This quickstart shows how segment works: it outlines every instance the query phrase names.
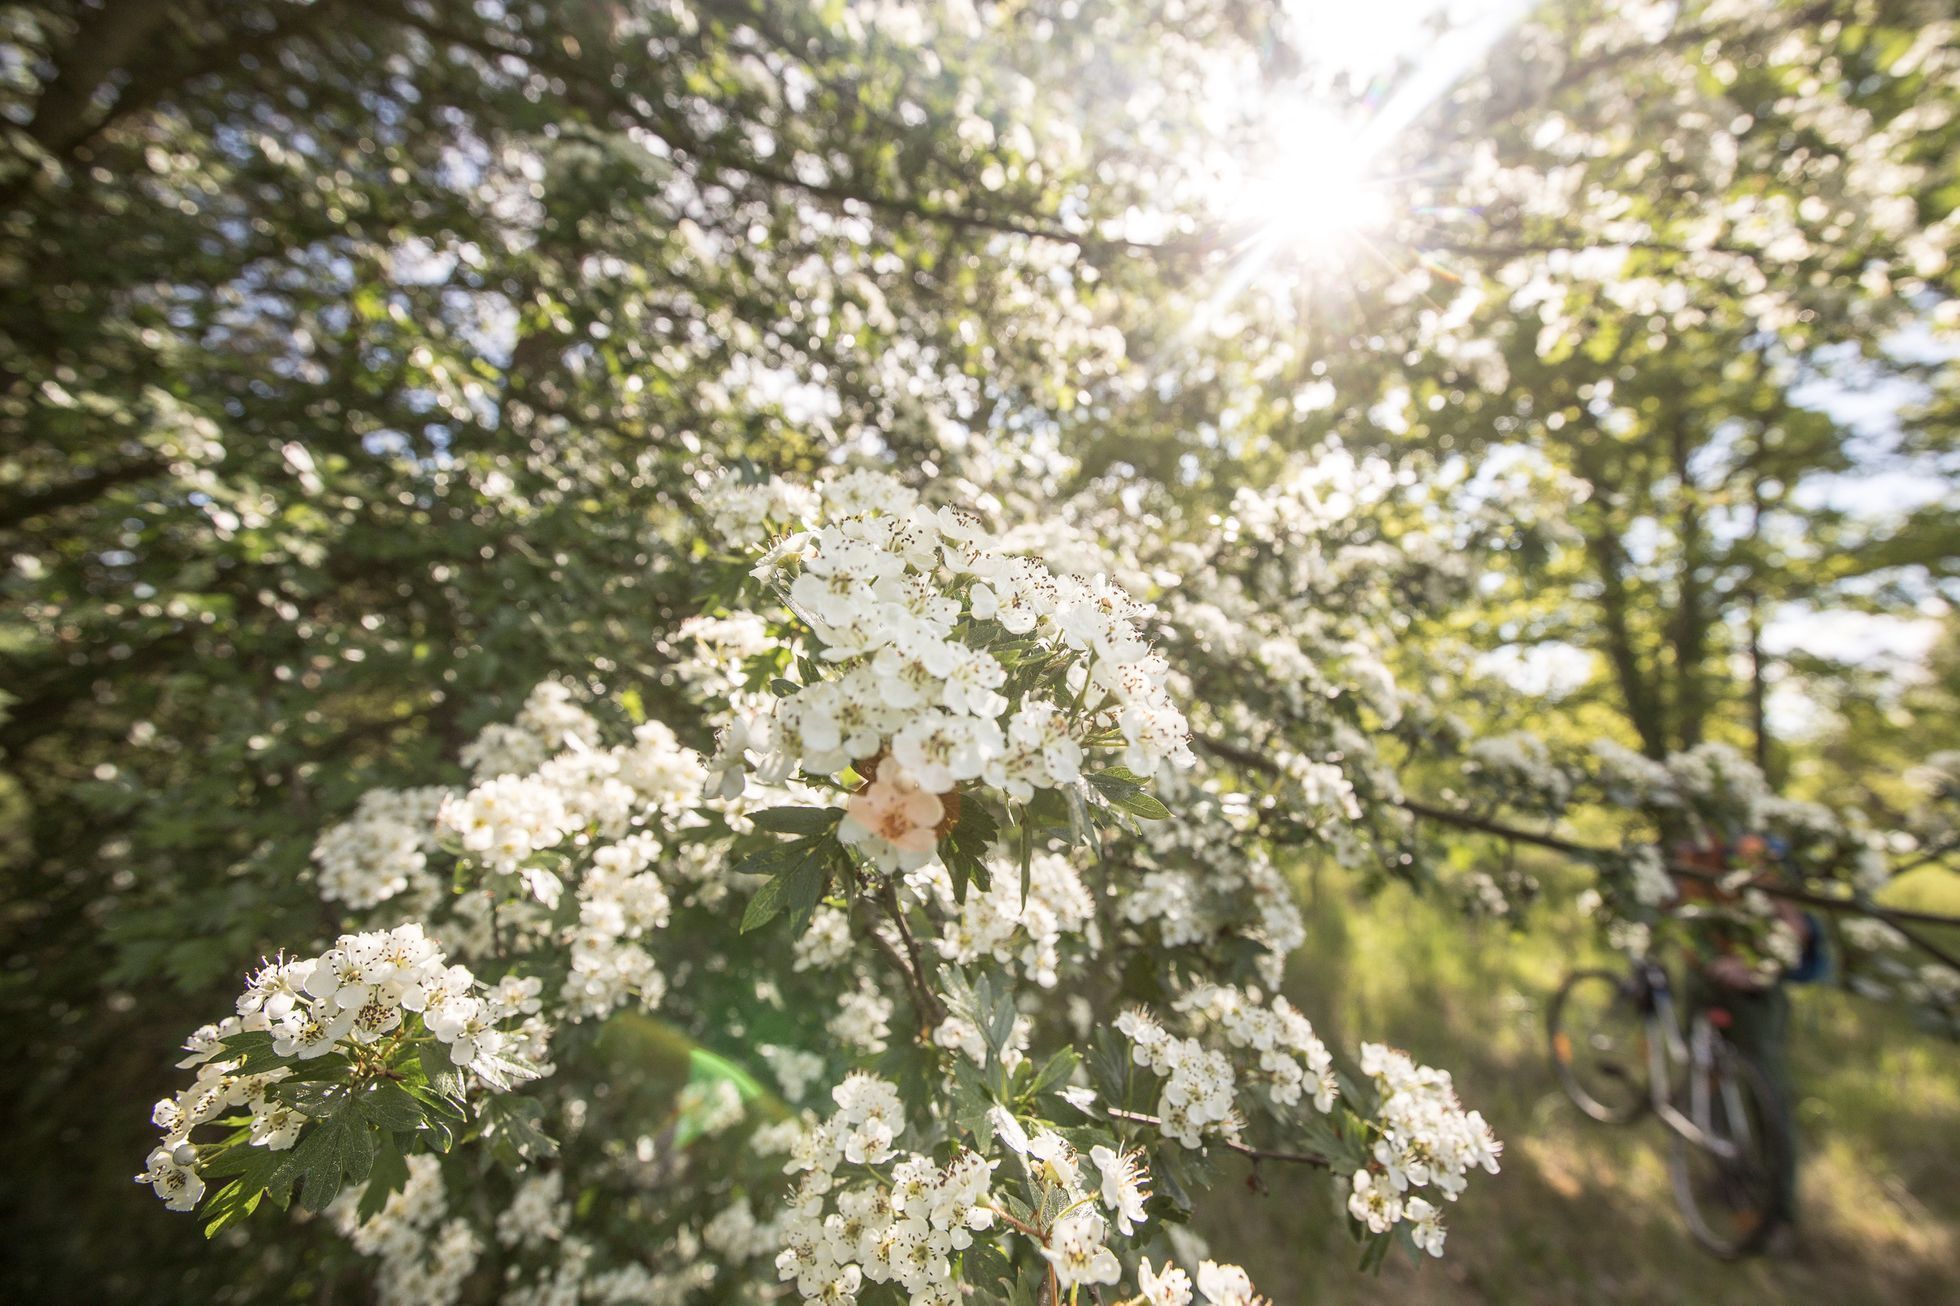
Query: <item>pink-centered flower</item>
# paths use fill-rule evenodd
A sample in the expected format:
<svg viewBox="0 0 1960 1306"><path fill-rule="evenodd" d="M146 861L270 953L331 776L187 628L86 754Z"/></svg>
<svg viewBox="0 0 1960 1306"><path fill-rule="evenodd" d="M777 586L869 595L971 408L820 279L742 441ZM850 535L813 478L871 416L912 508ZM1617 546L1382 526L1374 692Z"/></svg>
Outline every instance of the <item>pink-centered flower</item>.
<svg viewBox="0 0 1960 1306"><path fill-rule="evenodd" d="M872 782L853 796L846 807L846 822L853 823L904 852L929 853L937 843L937 828L945 814L944 803L938 795L922 789L895 766L885 766Z"/></svg>

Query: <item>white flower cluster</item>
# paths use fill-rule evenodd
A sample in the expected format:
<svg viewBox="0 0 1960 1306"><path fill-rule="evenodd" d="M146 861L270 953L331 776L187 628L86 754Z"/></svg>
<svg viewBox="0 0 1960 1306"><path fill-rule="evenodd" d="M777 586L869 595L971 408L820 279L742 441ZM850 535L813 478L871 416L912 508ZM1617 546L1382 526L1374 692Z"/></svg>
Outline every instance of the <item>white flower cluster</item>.
<svg viewBox="0 0 1960 1306"><path fill-rule="evenodd" d="M577 886L578 922L569 932L570 970L565 983L565 1004L573 1019L599 1018L631 1000L650 1008L657 1006L665 994L665 980L643 943L649 932L667 927L672 906L665 883L650 868L662 847L651 832L639 832L593 851L587 871Z"/></svg>
<svg viewBox="0 0 1960 1306"><path fill-rule="evenodd" d="M1512 902L1502 886L1488 872L1476 871L1468 875L1463 882L1461 896L1469 912L1496 918L1508 916L1512 910Z"/></svg>
<svg viewBox="0 0 1960 1306"><path fill-rule="evenodd" d="M758 576L783 585L788 607L816 636L827 673L727 725L715 763L717 793L736 793L745 769L773 783L798 771L827 776L856 763L871 781L854 796L840 836L886 867L912 869L929 861L949 814L948 793L980 780L1017 799L1078 780L1087 747L1121 745L1121 762L1137 774L1153 775L1167 762L1189 765L1188 725L1166 691L1169 668L1138 630L1150 610L1107 580L1054 575L1036 559L1001 553L977 518L958 508L926 509L915 493L881 472L857 471L834 477L820 489L821 516L803 498L770 498L768 511L795 509L790 518L767 517L744 542L758 546L765 521L787 529L755 569ZM1068 712L1028 689L1017 703L1007 696L1010 665L971 638L980 625L1032 643L1014 656L1044 661L1045 682L1065 681L1077 705ZM712 513L753 519L724 505L761 503L752 487L727 482L709 498Z"/></svg>
<svg viewBox="0 0 1960 1306"><path fill-rule="evenodd" d="M445 803L441 811L441 824L459 836L464 849L497 869L510 872L535 853L557 846L573 829L572 816L557 786L540 782L534 774L500 774ZM549 891L536 891L542 901Z"/></svg>
<svg viewBox="0 0 1960 1306"><path fill-rule="evenodd" d="M191 1054L178 1065L182 1068L198 1067L194 1083L173 1097L160 1100L152 1110L152 1120L162 1135L160 1144L146 1157L146 1171L136 1177L173 1211L190 1211L202 1200L207 1185L196 1168L197 1150L189 1141L192 1130L242 1106L251 1112L251 1143L273 1150L292 1148L304 1119L288 1106L270 1100L265 1090L290 1076L284 1068L251 1075L237 1074L239 1062L211 1060L219 1035L211 1025L195 1034L187 1046Z"/></svg>
<svg viewBox="0 0 1960 1306"><path fill-rule="evenodd" d="M681 746L671 730L659 722L636 726L629 743L602 750L568 725L562 735L570 747L524 774L501 774L447 800L440 812L440 824L459 838L463 848L496 874L514 874L528 896L547 912L557 910L567 887L561 871L573 873L577 922L554 935L547 917L530 918L528 925L563 944L570 964L563 988L566 1015L578 1020L599 1018L630 1002L653 1008L663 1000L667 982L646 945L649 935L670 923L673 889L652 867L662 859L678 871L718 869L718 862L671 854L652 827L680 823L698 804L706 771L698 754ZM554 706L561 726L583 711L544 691L557 687L548 681L531 699L530 713L541 699ZM506 904L507 928L527 921Z"/></svg>
<svg viewBox="0 0 1960 1306"><path fill-rule="evenodd" d="M831 968L846 959L855 947L848 914L843 910L822 904L812 914L809 924L792 946L793 968L797 971Z"/></svg>
<svg viewBox="0 0 1960 1306"><path fill-rule="evenodd" d="M702 1242L732 1265L739 1265L756 1257L775 1253L780 1244L780 1233L773 1222L758 1221L747 1198L737 1198L711 1218L701 1229Z"/></svg>
<svg viewBox="0 0 1960 1306"><path fill-rule="evenodd" d="M510 1200L497 1215L495 1226L498 1242L507 1247L523 1247L558 1241L563 1237L572 1213L562 1194L563 1175L558 1171L530 1176L521 1182Z"/></svg>
<svg viewBox="0 0 1960 1306"><path fill-rule="evenodd" d="M1142 1153L1095 1144L1085 1158L1059 1133L1045 1129L1030 1135L1011 1115L997 1108L992 1115L1002 1143L1017 1155L1040 1196L1039 1209L1059 1211L1042 1235L1041 1253L1053 1269L1058 1286L1072 1294L1085 1284L1092 1289L1119 1283L1123 1264L1108 1243L1112 1233L1131 1238L1146 1221L1150 1178ZM1201 1264L1196 1291L1212 1306L1268 1306L1240 1267L1206 1261ZM1139 1266L1138 1281L1143 1303L1185 1306L1194 1300L1191 1277L1168 1263L1156 1271L1146 1259Z"/></svg>
<svg viewBox="0 0 1960 1306"><path fill-rule="evenodd" d="M1755 830L1763 822L1764 806L1772 797L1766 777L1758 768L1729 745L1711 741L1668 757L1666 765L1677 789L1699 810L1719 812L1736 830Z"/></svg>
<svg viewBox="0 0 1960 1306"><path fill-rule="evenodd" d="M1673 878L1668 874L1659 850L1650 845L1638 845L1627 850L1626 858L1629 886L1636 900L1646 907L1659 907L1673 900L1678 891Z"/></svg>
<svg viewBox="0 0 1960 1306"><path fill-rule="evenodd" d="M689 1122L693 1132L700 1136L710 1136L728 1131L741 1123L746 1118L746 1109L739 1089L732 1080L724 1078L707 1080L697 1079L685 1085L676 1099L675 1110L679 1116Z"/></svg>
<svg viewBox="0 0 1960 1306"><path fill-rule="evenodd" d="M1350 1213L1376 1234L1406 1222L1418 1247L1440 1257L1445 1235L1438 1206L1417 1189L1430 1190L1453 1202L1466 1188L1468 1172L1476 1166L1497 1174L1502 1147L1477 1111L1465 1111L1456 1097L1448 1072L1417 1065L1407 1054L1380 1044L1363 1043L1359 1068L1372 1078L1380 1098L1374 1115L1379 1134L1373 1146L1373 1166L1353 1174L1348 1202Z"/></svg>
<svg viewBox="0 0 1960 1306"><path fill-rule="evenodd" d="M775 526L804 521L816 515L820 505L816 494L807 487L775 478L749 482L728 475L715 482L703 497L705 511L709 514L713 528L728 547L744 551L769 536L772 522Z"/></svg>
<svg viewBox="0 0 1960 1306"><path fill-rule="evenodd" d="M808 1127L796 1143L785 1171L803 1177L780 1226L777 1271L808 1302L850 1302L866 1283L893 1283L915 1303L952 1306L964 1299L953 1277L953 1257L995 1224L989 1193L994 1163L967 1151L943 1167L924 1156L895 1147L906 1125L897 1088L888 1081L858 1072L832 1090L837 1111L824 1121Z"/></svg>
<svg viewBox="0 0 1960 1306"><path fill-rule="evenodd" d="M1960 970L1938 962L1928 962L1920 965L1914 979L1908 986L1908 996L1927 1005L1950 1010L1960 1005Z"/></svg>
<svg viewBox="0 0 1960 1306"><path fill-rule="evenodd" d="M1601 786L1612 801L1632 805L1672 805L1673 776L1666 765L1610 739L1598 738L1591 742L1590 747Z"/></svg>
<svg viewBox="0 0 1960 1306"><path fill-rule="evenodd" d="M377 789L364 794L350 819L324 831L311 853L317 867L320 896L358 910L369 909L423 884L428 854L437 848L437 814L453 792L445 787L435 786L401 790Z"/></svg>
<svg viewBox="0 0 1960 1306"><path fill-rule="evenodd" d="M1906 937L1889 923L1875 918L1855 917L1841 922L1839 928L1846 943L1859 950L1874 953L1905 950L1909 946Z"/></svg>
<svg viewBox="0 0 1960 1306"><path fill-rule="evenodd" d="M1127 882L1115 906L1118 917L1134 926L1155 930L1166 948L1206 944L1229 930L1261 945L1260 965L1266 982L1277 984L1284 957L1306 940L1306 929L1291 885L1263 847L1245 837L1243 826L1256 823L1249 810L1233 816L1216 800L1193 798L1180 802L1180 820L1149 823L1142 828L1151 866Z"/></svg>
<svg viewBox="0 0 1960 1306"><path fill-rule="evenodd" d="M1363 812L1350 778L1342 767L1331 762L1317 761L1287 750L1280 750L1273 758L1274 766L1295 786L1302 808L1309 812L1335 811L1347 822L1360 821Z"/></svg>
<svg viewBox="0 0 1960 1306"><path fill-rule="evenodd" d="M994 866L989 888L985 892L969 891L964 905L956 903L950 878L941 871L932 887L946 924L934 944L942 959L964 966L983 958L1016 969L1042 988L1053 988L1059 979L1063 938L1081 935L1095 916L1095 902L1074 866L1062 856L1042 852L1031 859L1028 895L1023 901L1018 871L1003 861Z"/></svg>
<svg viewBox="0 0 1960 1306"><path fill-rule="evenodd" d="M674 672L698 699L725 714L728 706L746 696L747 662L775 646L764 618L754 613L741 612L725 617L695 616L683 622L676 633L676 645L686 651L675 660Z"/></svg>
<svg viewBox="0 0 1960 1306"><path fill-rule="evenodd" d="M1889 923L1873 918L1853 918L1840 922L1841 937L1847 948L1855 953L1858 964L1849 972L1849 983L1856 992L1878 1000L1902 999L1918 1008L1917 1017L1934 1028L1960 1038L1960 971L1937 961L1914 963L1908 954L1909 940Z"/></svg>
<svg viewBox="0 0 1960 1306"><path fill-rule="evenodd" d="M545 681L534 687L514 722L488 724L462 752L462 760L478 782L501 775L525 774L537 770L549 758L569 748L592 747L600 737L599 723L574 700L573 690L558 681Z"/></svg>
<svg viewBox="0 0 1960 1306"><path fill-rule="evenodd" d="M293 1147L306 1120L299 1112L267 1095L267 1089L290 1075L284 1068L242 1076L239 1059L225 1057L224 1039L250 1031L270 1034L273 1054L306 1062L336 1051L351 1054L402 1034L411 1015L447 1050L455 1065L471 1068L486 1058L504 1059L511 1022L536 1010L536 981L510 981L486 994L467 967L449 964L436 943L412 922L391 930L341 936L334 947L318 957L269 962L250 978L232 1016L193 1033L180 1068L198 1068L191 1088L156 1105L152 1119L164 1136L138 1180L148 1184L175 1210L191 1210L202 1197L205 1185L195 1170L197 1149L190 1144L190 1132L238 1106L250 1108L250 1144L277 1151Z"/></svg>
<svg viewBox="0 0 1960 1306"><path fill-rule="evenodd" d="M1260 1006L1257 993L1250 994L1230 986L1202 986L1178 1002L1180 1009L1201 1012L1217 1024L1230 1046L1254 1053L1270 1099L1278 1105L1293 1106L1307 1095L1321 1114L1331 1111L1339 1090L1331 1054L1316 1034L1309 1020L1283 996L1276 995L1268 1005Z"/></svg>
<svg viewBox="0 0 1960 1306"><path fill-rule="evenodd" d="M379 1300L387 1306L447 1306L459 1300L465 1284L480 1260L484 1245L467 1218L460 1215L446 1220L447 1196L438 1160L433 1156L414 1155L407 1158L409 1177L402 1188L390 1194L383 1208L362 1222L357 1209L367 1187L362 1184L342 1193L327 1209L330 1217L359 1253L379 1260Z"/></svg>
<svg viewBox="0 0 1960 1306"><path fill-rule="evenodd" d="M413 922L388 931L341 936L334 948L314 959L269 963L251 979L237 1006L244 1028L270 1028L275 1054L306 1060L323 1055L346 1041L356 1045L372 1044L402 1028L408 1014L418 1015L430 1034L449 1048L451 1059L462 1067L504 1050L505 1032L498 1025L510 1016L479 993L480 986L466 966L448 964L436 943Z"/></svg>
<svg viewBox="0 0 1960 1306"><path fill-rule="evenodd" d="M521 874L531 892L549 908L555 906L561 887L551 873L523 864L535 854L556 848L575 833L590 830L616 839L657 811L678 812L698 794L705 774L696 755L680 747L670 729L652 721L636 728L632 743L600 751L571 736L571 747L526 773L501 773L442 805L440 823L460 839L463 849L498 872Z"/></svg>
<svg viewBox="0 0 1960 1306"><path fill-rule="evenodd" d="M794 1103L802 1103L806 1098L810 1088L824 1073L824 1059L816 1053L792 1047L766 1043L758 1045L757 1051L774 1075L785 1099Z"/></svg>
<svg viewBox="0 0 1960 1306"><path fill-rule="evenodd" d="M886 1051L894 1005L892 999L867 975L860 974L855 988L845 990L837 998L837 1009L826 1023L830 1033L843 1044L864 1053L875 1055Z"/></svg>
<svg viewBox="0 0 1960 1306"><path fill-rule="evenodd" d="M1542 809L1555 812L1563 809L1571 797L1571 781L1566 771L1554 761L1546 744L1534 735L1521 732L1475 739L1468 748L1468 769L1503 788L1514 800L1523 799Z"/></svg>
<svg viewBox="0 0 1960 1306"><path fill-rule="evenodd" d="M1164 1079L1155 1110L1162 1132L1187 1148L1200 1148L1207 1132L1235 1140L1243 1128L1235 1103L1236 1077L1231 1061L1223 1053L1206 1048L1198 1039L1173 1036L1143 1009L1132 1009L1117 1017L1116 1028L1131 1042L1133 1063Z"/></svg>
<svg viewBox="0 0 1960 1306"><path fill-rule="evenodd" d="M1271 1306L1270 1300L1258 1294L1245 1271L1239 1266L1204 1260L1200 1262L1195 1291L1208 1306ZM1192 1279L1182 1270L1167 1262L1161 1271L1154 1271L1146 1258L1139 1265L1138 1277L1142 1306L1189 1306L1194 1300Z"/></svg>
<svg viewBox="0 0 1960 1306"><path fill-rule="evenodd" d="M1829 874L1845 871L1851 886L1864 895L1875 893L1888 877L1884 840L1854 808L1840 811L1820 803L1775 796L1760 768L1728 745L1709 741L1660 763L1605 739L1592 744L1598 786L1610 801L1662 813L1686 811L1696 819L1706 842L1745 849L1754 836L1763 838L1752 858L1767 855L1791 869ZM1646 906L1662 905L1674 897L1673 885L1663 886L1657 862L1651 872L1635 864L1635 897Z"/></svg>

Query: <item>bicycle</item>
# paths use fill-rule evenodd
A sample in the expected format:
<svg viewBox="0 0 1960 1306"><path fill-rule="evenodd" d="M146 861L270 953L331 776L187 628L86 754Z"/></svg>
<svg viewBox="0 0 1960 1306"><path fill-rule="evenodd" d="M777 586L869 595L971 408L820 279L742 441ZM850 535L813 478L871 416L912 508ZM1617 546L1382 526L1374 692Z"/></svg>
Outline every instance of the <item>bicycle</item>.
<svg viewBox="0 0 1960 1306"><path fill-rule="evenodd" d="M1672 1133L1669 1168L1675 1199L1696 1242L1722 1259L1738 1259L1761 1251L1788 1207L1783 1189L1791 1141L1784 1132L1773 1089L1764 1075L1720 1033L1730 1013L1716 1006L1696 1013L1683 1026L1666 970L1652 961L1638 961L1627 975L1587 969L1569 975L1549 1006L1547 1024L1554 1069L1568 1096L1594 1121L1626 1125L1650 1110Z"/></svg>

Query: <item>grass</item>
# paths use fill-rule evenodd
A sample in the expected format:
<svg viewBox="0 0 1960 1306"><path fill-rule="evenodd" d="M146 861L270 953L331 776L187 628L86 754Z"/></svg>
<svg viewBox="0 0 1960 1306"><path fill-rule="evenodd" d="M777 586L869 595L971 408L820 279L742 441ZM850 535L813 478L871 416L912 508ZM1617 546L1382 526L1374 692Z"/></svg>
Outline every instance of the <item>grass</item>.
<svg viewBox="0 0 1960 1306"><path fill-rule="evenodd" d="M1454 1073L1463 1100L1482 1110L1506 1145L1502 1175L1477 1175L1463 1201L1448 1212L1450 1238L1445 1259L1416 1266L1397 1255L1377 1278L1355 1273L1355 1250L1324 1210L1334 1199L1323 1176L1267 1169L1264 1195L1244 1188L1208 1207L1200 1228L1218 1258L1240 1261L1277 1302L1458 1303L1841 1303L1960 1302L1960 1051L1913 1029L1902 1015L1826 987L1796 989L1791 1054L1799 1089L1798 1127L1804 1149L1800 1242L1789 1255L1726 1265L1702 1253L1689 1239L1672 1204L1666 1169L1666 1134L1651 1119L1621 1129L1594 1124L1568 1103L1551 1075L1544 1048L1543 1007L1567 970L1603 959L1583 923L1541 908L1527 934L1465 921L1444 904L1394 888L1371 903L1354 903L1331 881L1320 888L1322 910L1308 904L1311 937L1288 972L1287 991L1330 1039L1350 1048L1359 1037L1390 1041Z"/></svg>

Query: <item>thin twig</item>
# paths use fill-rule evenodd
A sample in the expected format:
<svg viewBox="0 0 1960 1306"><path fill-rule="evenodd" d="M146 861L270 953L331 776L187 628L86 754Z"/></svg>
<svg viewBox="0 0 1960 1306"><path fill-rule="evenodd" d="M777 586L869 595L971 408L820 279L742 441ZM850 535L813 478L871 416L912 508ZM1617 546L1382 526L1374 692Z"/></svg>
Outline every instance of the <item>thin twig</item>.
<svg viewBox="0 0 1960 1306"><path fill-rule="evenodd" d="M904 946L904 952L881 932L875 919L868 924L866 932L906 981L919 1023L921 1038L929 1040L934 1027L944 1016L943 1008L925 980L920 954L891 886L888 882L880 897L860 899L867 902L877 902L893 920Z"/></svg>

